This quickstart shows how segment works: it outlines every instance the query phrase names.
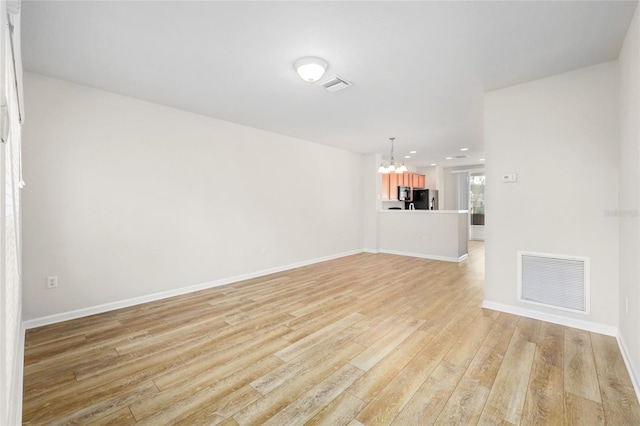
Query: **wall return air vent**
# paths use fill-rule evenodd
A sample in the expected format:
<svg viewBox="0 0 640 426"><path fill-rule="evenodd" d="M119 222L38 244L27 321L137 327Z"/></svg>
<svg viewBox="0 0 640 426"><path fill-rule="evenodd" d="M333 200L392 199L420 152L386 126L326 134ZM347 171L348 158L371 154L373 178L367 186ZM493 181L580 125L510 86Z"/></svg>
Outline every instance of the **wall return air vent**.
<svg viewBox="0 0 640 426"><path fill-rule="evenodd" d="M585 257L535 253L518 251L518 299L524 302L532 303L563 310L588 314L590 309L589 282L589 259Z"/></svg>
<svg viewBox="0 0 640 426"><path fill-rule="evenodd" d="M323 82L318 83L327 90L331 92L335 92L347 88L353 84L336 75L331 77Z"/></svg>

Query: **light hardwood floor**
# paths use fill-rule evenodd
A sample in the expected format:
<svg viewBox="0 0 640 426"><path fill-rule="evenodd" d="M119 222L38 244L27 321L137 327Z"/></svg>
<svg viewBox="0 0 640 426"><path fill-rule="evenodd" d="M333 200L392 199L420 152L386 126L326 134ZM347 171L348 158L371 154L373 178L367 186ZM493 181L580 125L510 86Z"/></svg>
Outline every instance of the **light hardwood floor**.
<svg viewBox="0 0 640 426"><path fill-rule="evenodd" d="M27 331L26 335L23 420L27 424L163 424L283 425L311 424L340 425L511 424L640 425L640 408L614 338L480 308L483 295L484 246L473 242L469 259L459 264L380 254L360 254L222 287Z"/></svg>

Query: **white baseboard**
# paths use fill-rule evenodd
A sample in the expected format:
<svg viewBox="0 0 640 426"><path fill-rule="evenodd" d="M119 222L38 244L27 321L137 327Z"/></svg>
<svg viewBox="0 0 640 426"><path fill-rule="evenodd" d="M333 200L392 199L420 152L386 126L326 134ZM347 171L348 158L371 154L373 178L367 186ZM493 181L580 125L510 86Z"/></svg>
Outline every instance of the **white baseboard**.
<svg viewBox="0 0 640 426"><path fill-rule="evenodd" d="M435 255L428 255L417 253L398 251L393 250L379 249L378 252L381 253L397 255L413 257L435 260L452 262L456 262L458 263L463 261L468 258L468 254L465 254L459 257L451 257Z"/></svg>
<svg viewBox="0 0 640 426"><path fill-rule="evenodd" d="M617 327L602 324L584 320L567 317L538 311L505 304L498 303L484 300L482 304L483 308L499 311L552 323L592 332L616 337L618 333Z"/></svg>
<svg viewBox="0 0 640 426"><path fill-rule="evenodd" d="M366 248L362 250L364 251L362 252L374 254L378 254L380 252L376 249L372 249Z"/></svg>
<svg viewBox="0 0 640 426"><path fill-rule="evenodd" d="M147 295L66 312L24 321L23 324L24 329L29 329L70 320L120 309L190 293L233 283L272 274L305 266L352 255L362 253L363 249L351 251L272 268L217 280Z"/></svg>
<svg viewBox="0 0 640 426"><path fill-rule="evenodd" d="M621 353L635 391L636 397L640 404L640 372L636 371L632 362L625 342L621 334L619 332L616 337Z"/></svg>

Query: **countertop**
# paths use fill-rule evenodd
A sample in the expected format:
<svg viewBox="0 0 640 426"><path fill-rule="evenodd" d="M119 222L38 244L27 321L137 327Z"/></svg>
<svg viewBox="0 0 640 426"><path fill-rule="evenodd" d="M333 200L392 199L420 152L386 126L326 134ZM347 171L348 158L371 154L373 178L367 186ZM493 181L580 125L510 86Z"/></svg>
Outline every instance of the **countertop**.
<svg viewBox="0 0 640 426"><path fill-rule="evenodd" d="M378 211L381 213L392 213L396 214L398 213L421 214L455 214L468 213L468 210L406 210L408 209L402 210L398 210L392 209L382 210L382 209Z"/></svg>

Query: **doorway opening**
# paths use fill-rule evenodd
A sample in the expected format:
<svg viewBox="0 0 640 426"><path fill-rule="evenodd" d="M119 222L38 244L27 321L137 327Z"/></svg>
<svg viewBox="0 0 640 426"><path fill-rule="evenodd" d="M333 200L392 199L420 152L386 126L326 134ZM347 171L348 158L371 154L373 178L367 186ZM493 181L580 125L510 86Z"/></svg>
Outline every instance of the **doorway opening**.
<svg viewBox="0 0 640 426"><path fill-rule="evenodd" d="M485 209L485 181L486 181L484 172L477 172L469 174L469 239L472 240L484 241Z"/></svg>

